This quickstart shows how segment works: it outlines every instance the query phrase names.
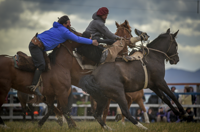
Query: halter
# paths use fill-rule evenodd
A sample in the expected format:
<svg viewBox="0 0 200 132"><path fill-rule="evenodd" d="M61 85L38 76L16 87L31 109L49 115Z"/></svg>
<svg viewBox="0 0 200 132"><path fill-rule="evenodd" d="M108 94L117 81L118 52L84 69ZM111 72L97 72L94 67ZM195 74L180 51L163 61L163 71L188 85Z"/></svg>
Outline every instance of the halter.
<svg viewBox="0 0 200 132"><path fill-rule="evenodd" d="M177 55L179 54L177 53L170 56L167 55L168 51L170 50L171 46L174 41L171 34L169 34L171 39L170 41L170 45L166 53L162 51L151 48L145 47L148 51L148 53L150 49L151 50L159 52L165 55L167 58L166 60L169 61L167 60L172 60L172 56L173 57Z"/></svg>
<svg viewBox="0 0 200 132"><path fill-rule="evenodd" d="M129 31L129 29L125 27L119 27L116 29L123 28L125 30L127 30L130 36L133 37L131 33L131 31Z"/></svg>

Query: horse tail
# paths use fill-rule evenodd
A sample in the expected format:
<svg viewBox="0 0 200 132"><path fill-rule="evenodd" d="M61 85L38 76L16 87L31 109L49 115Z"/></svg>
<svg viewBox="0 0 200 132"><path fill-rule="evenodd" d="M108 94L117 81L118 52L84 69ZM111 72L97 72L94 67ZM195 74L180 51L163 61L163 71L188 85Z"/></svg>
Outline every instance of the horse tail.
<svg viewBox="0 0 200 132"><path fill-rule="evenodd" d="M92 95L97 94L101 91L100 88L100 87L97 83L94 77L94 75L86 75L82 77L79 82L79 86L83 89L83 91L87 92L87 93Z"/></svg>

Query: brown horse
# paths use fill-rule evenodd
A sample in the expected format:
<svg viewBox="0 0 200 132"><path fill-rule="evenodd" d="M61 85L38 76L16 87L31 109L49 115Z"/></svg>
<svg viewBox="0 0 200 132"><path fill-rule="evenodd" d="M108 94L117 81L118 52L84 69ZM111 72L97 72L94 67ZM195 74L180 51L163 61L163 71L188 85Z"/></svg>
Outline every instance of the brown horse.
<svg viewBox="0 0 200 132"><path fill-rule="evenodd" d="M33 99L33 98L29 96L30 95L19 91L17 91L17 96L20 102L22 108L23 114L23 121L26 121L26 111L27 113L29 108L31 115L32 122L33 120L34 122L34 113L32 112L34 112L33 108L34 108L31 102L30 104L29 101ZM26 104L28 104L28 107L26 107Z"/></svg>
<svg viewBox="0 0 200 132"><path fill-rule="evenodd" d="M185 111L178 101L173 93L169 89L164 79L165 71L165 59L170 60L170 64L175 64L179 61L179 57L177 51L177 44L175 38L178 34L178 30L175 34L170 33L170 29L168 29L166 33L160 35L146 47L148 49L147 52L148 55L144 58L146 63L141 63L141 61L133 61L129 63L119 62L111 63L107 63L98 67L91 75L87 75L83 77L80 81L80 87L94 98L97 103L97 107L94 116L102 127L106 129L110 129L103 121L101 118L102 113L105 108L107 103L108 103L109 99L116 101L119 105L123 115L135 125L138 127L146 130L147 128L135 120L131 115L128 109L128 105L126 99L125 92L134 92L143 89L144 85L145 75L143 70L142 65L146 65L147 69L148 77L148 82L147 87L154 91L171 109L176 115L183 116L185 115ZM163 92L165 92L175 103L180 111L178 111L174 108Z"/></svg>
<svg viewBox="0 0 200 132"><path fill-rule="evenodd" d="M55 64L52 60L51 63L51 70L50 70L46 72L42 73L43 86L42 93L46 98L46 101L45 101L48 106L48 113L44 116L42 120L39 121L39 125L42 126L48 117L52 112L55 108L54 107L54 102L55 96L59 103L59 108L66 119L68 123L69 128L74 127L76 127L76 125L72 119L71 120L70 112L69 112L72 105L72 92L70 86L71 88L71 78L70 71L72 67L73 60L73 56L70 54L74 49L80 45L81 44L79 44L75 42L67 41L62 44L61 44L60 48L55 48L52 53L52 56L55 57ZM33 73L20 70L14 67L14 62L12 57L4 55L0 55L0 107L1 107L11 87L19 91L29 94L35 94L31 92L26 87L30 85L33 78ZM5 125L1 117L0 118L0 125L6 126Z"/></svg>

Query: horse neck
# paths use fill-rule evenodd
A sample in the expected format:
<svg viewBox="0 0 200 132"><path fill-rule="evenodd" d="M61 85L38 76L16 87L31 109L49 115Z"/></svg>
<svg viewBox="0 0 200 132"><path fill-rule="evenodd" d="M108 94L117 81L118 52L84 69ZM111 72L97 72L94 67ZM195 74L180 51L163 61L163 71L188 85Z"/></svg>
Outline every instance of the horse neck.
<svg viewBox="0 0 200 132"><path fill-rule="evenodd" d="M73 41L67 41L65 42L62 44L61 44L60 48L56 57L56 63L62 66L68 68L66 67L71 67L73 59L73 50L79 46L81 45Z"/></svg>
<svg viewBox="0 0 200 132"><path fill-rule="evenodd" d="M152 59L153 58L158 58L156 59L164 62L165 58L166 58L165 53L166 55L169 45L168 43L171 42L166 39L162 38L158 38L156 39L146 46L150 49L149 57L150 55ZM155 49L156 50L151 50L151 49ZM162 52L164 53L161 53Z"/></svg>

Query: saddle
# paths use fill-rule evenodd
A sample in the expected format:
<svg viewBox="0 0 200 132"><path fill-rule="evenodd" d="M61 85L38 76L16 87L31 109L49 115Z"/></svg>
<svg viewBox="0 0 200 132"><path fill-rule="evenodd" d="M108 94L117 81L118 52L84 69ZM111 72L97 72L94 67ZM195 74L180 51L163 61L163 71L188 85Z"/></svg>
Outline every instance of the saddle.
<svg viewBox="0 0 200 132"><path fill-rule="evenodd" d="M32 58L33 57L28 56L24 53L20 51L17 52L17 53L13 58L15 65L14 63L15 68L17 68L24 71L33 72L36 70L36 66L35 68ZM44 57L46 63L45 70L46 71L51 69L50 62L50 61L49 57L48 57L46 52L43 53Z"/></svg>

